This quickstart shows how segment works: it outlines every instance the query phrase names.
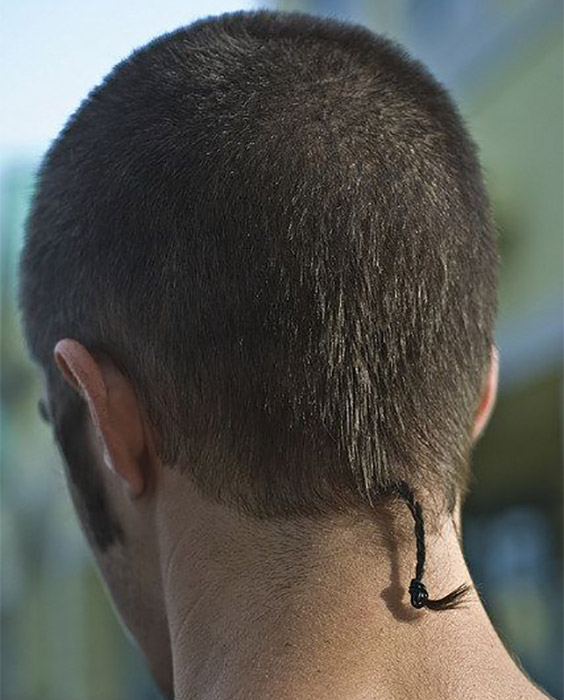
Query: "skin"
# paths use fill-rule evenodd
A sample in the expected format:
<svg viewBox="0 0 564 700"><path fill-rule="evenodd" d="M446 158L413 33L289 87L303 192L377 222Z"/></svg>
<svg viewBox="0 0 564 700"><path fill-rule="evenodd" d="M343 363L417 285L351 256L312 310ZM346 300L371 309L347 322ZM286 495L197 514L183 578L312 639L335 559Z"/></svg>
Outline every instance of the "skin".
<svg viewBox="0 0 564 700"><path fill-rule="evenodd" d="M90 539L102 578L128 635L139 646L164 696L178 700L224 700L231 699L290 700L319 698L325 700L463 699L547 698L526 676L501 643L474 589L465 607L451 611L416 610L409 605L407 589L414 570L413 522L406 506L352 517L338 516L325 520L253 521L226 507L204 500L180 470L165 468L156 455L154 435L131 382L106 358L95 358L74 339L62 339L54 349L54 358L64 378L88 403L87 449L127 539L100 551ZM460 544L460 503L451 517L444 517L434 530L428 530L425 581L431 597L438 598L470 579ZM492 361L475 418L474 441L479 439L491 415L497 391L499 359L497 349L492 346ZM85 518L79 495L70 482L71 494L85 531Z"/></svg>

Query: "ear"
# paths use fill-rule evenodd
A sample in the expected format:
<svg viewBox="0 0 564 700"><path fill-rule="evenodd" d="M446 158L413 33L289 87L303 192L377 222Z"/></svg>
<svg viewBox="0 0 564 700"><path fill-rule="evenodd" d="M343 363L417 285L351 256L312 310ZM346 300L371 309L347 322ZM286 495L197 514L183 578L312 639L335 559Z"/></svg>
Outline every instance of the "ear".
<svg viewBox="0 0 564 700"><path fill-rule="evenodd" d="M90 415L104 455L104 461L110 470L125 483L132 497L137 498L143 494L146 484L146 475L143 466L143 456L145 452L145 440L142 419L136 395L130 382L115 366L109 359L97 360L76 340L66 338L58 342L54 349L54 359L63 376L70 386L82 396L88 405Z"/></svg>
<svg viewBox="0 0 564 700"><path fill-rule="evenodd" d="M499 369L499 352L497 347L493 344L491 350L491 360L480 402L475 418L473 434L473 442L477 441L483 432L490 419L497 396Z"/></svg>

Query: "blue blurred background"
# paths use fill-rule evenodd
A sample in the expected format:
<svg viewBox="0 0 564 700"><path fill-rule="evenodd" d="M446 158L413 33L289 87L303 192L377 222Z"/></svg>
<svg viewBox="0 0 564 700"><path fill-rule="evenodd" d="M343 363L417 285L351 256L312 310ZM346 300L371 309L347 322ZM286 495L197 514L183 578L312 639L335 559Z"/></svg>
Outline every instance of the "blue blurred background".
<svg viewBox="0 0 564 700"><path fill-rule="evenodd" d="M2 660L1 697L7 700L146 700L159 698L138 653L119 626L77 525L49 428L38 419L39 379L24 351L15 310L15 266L22 239L22 227L39 158L87 92L121 59L152 38L206 15L262 7L304 11L353 20L399 40L452 91L478 145L501 236L502 250L500 313L496 336L501 354L500 392L493 419L475 451L472 490L465 511L465 546L470 569L498 632L532 678L557 698L563 698L562 665L562 512L563 190L563 103L562 4L557 0L291 0L266 3L208 0L204 14L194 2L174 0L124 2L105 0L90 3L73 0L4 0L0 28L0 93L4 99L0 114L1 350L1 602Z"/></svg>

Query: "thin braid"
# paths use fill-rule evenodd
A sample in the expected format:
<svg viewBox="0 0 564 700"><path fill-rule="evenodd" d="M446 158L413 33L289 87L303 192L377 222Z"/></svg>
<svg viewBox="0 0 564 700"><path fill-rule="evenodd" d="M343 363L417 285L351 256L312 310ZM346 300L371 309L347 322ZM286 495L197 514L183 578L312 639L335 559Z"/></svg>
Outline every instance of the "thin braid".
<svg viewBox="0 0 564 700"><path fill-rule="evenodd" d="M469 584L463 584L453 591L442 598L433 600L429 599L428 591L422 581L424 573L426 556L424 523L421 505L416 499L413 490L404 480L397 485L396 490L408 506L413 516L417 550L416 573L410 584L409 589L412 606L418 609L425 607L435 610L441 610L452 609L458 606L463 602L463 598L470 589Z"/></svg>
<svg viewBox="0 0 564 700"><path fill-rule="evenodd" d="M424 573L425 558L426 556L424 526L421 507L419 502L416 502L413 514L415 525L415 530L417 551L416 578L420 582Z"/></svg>

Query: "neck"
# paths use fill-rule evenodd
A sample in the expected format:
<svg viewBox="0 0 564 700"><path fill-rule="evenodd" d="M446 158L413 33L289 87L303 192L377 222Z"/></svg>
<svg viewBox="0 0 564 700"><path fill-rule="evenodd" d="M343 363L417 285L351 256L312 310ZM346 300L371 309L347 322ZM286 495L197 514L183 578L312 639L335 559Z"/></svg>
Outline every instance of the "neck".
<svg viewBox="0 0 564 700"><path fill-rule="evenodd" d="M278 700L309 698L362 700L384 698L467 698L543 697L516 667L496 634L473 587L464 608L447 611L416 610L410 606L407 588L415 570L415 546L412 521L408 509L376 518L338 516L322 523L307 519L283 521L251 521L222 506L207 503L180 484L159 520L163 586L172 647L175 700L228 700L256 698ZM439 598L470 578L452 520L448 520L427 535L427 560L424 580L431 596Z"/></svg>

